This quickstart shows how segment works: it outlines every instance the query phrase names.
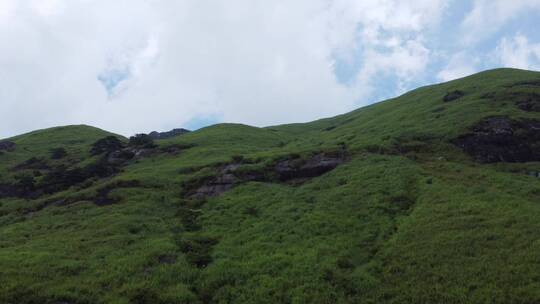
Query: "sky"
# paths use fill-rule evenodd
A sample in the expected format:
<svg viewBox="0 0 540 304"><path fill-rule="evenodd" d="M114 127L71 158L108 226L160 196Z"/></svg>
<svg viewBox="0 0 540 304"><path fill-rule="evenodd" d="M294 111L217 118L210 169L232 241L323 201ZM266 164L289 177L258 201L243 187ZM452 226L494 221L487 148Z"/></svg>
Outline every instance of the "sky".
<svg viewBox="0 0 540 304"><path fill-rule="evenodd" d="M339 114L395 96L420 86L454 79L492 68L509 67L540 70L540 0L193 0L0 0L0 138L48 127L73 124L87 124L125 135L155 130L164 131L179 127L194 129L221 122L234 122L260 126L309 121Z"/></svg>

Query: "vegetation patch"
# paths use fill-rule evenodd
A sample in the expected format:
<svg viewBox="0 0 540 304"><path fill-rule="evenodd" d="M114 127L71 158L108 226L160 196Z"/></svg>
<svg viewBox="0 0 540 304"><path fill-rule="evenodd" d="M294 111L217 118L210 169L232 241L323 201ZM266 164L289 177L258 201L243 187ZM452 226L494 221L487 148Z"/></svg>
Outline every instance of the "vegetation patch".
<svg viewBox="0 0 540 304"><path fill-rule="evenodd" d="M73 126L43 130L11 138L17 149L0 155L0 303L442 303L540 303L540 246L537 233L540 229L540 162L525 162L537 156L539 111L525 112L516 107L514 92L540 94L538 82L540 73L505 69L487 72L443 84L421 88L391 100L331 118L305 123L261 128L222 123L177 137L155 141L156 147L128 143L127 139L87 126ZM47 161L48 169L9 170L33 157ZM468 94L454 103L442 103L443 96L454 89ZM69 155L52 161L51 150L62 146ZM497 97L490 102L480 95L485 91ZM510 89L508 83L528 82ZM466 158L480 162L497 162L484 166Z"/></svg>
<svg viewBox="0 0 540 304"><path fill-rule="evenodd" d="M152 137L146 134L136 134L136 135L129 138L129 146L138 148L149 149L155 148L156 146Z"/></svg>
<svg viewBox="0 0 540 304"><path fill-rule="evenodd" d="M94 143L92 144L91 151L92 155L98 155L100 154L113 152L121 149L125 147L124 143L119 140L118 137L114 136L108 136L98 140Z"/></svg>
<svg viewBox="0 0 540 304"><path fill-rule="evenodd" d="M514 104L520 109L527 112L540 112L540 94L535 92L519 91L503 91L501 92L496 92L484 94L482 97L485 99L488 99L493 102L509 102Z"/></svg>
<svg viewBox="0 0 540 304"><path fill-rule="evenodd" d="M134 188L142 186L138 180L129 180L125 181L117 181L109 184L97 190L96 196L91 198L94 204L98 206L105 206L114 204L122 200L118 197L112 197L109 195L111 191L121 188Z"/></svg>
<svg viewBox="0 0 540 304"><path fill-rule="evenodd" d="M18 164L12 168L13 171L30 170L45 170L50 168L45 159L36 157L32 157L27 160L19 164Z"/></svg>
<svg viewBox="0 0 540 304"><path fill-rule="evenodd" d="M203 199L191 199L187 200L182 200L181 204L177 212L176 211L176 215L180 220L184 231L192 232L200 230L201 226L199 222L198 223L198 218L202 213L201 207L207 202Z"/></svg>
<svg viewBox="0 0 540 304"><path fill-rule="evenodd" d="M204 268L208 266L213 260L211 256L211 252L214 245L218 243L217 239L211 237L196 235L198 236L183 237L177 242L181 252L185 254L185 257L188 263L198 268Z"/></svg>
<svg viewBox="0 0 540 304"><path fill-rule="evenodd" d="M67 157L67 152L64 148L60 147L58 148L51 149L50 154L51 152L51 159L56 160L64 158L66 155Z"/></svg>
<svg viewBox="0 0 540 304"><path fill-rule="evenodd" d="M445 102L449 102L457 100L463 97L465 94L463 91L459 90L455 90L448 93L443 97L443 101Z"/></svg>
<svg viewBox="0 0 540 304"><path fill-rule="evenodd" d="M525 80L527 81L522 81L516 82L509 86L507 87L517 87L521 86L530 87L540 87L540 80Z"/></svg>
<svg viewBox="0 0 540 304"><path fill-rule="evenodd" d="M83 167L79 167L69 168L62 164L58 166L50 168L41 159L33 158L13 168L17 170L28 169L48 169L46 173L37 178L29 174L25 173L15 175L13 182L0 184L0 197L38 198L43 195L51 194L68 189L72 186L82 183L92 178L102 178L111 176L117 173L119 168L113 164L109 163L106 159L102 158Z"/></svg>

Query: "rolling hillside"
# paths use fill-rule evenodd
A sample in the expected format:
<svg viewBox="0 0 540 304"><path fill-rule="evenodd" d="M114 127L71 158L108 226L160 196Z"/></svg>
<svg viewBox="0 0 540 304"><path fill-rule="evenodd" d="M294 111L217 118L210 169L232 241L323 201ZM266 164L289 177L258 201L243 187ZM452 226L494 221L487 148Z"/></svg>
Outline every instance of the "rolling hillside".
<svg viewBox="0 0 540 304"><path fill-rule="evenodd" d="M419 88L404 95L339 116L306 123L257 128L238 124L220 124L165 139L153 140L144 135L129 139L89 126L69 126L40 130L0 141L0 303L430 303L539 303L540 295L540 73L513 69L496 69L442 84Z"/></svg>

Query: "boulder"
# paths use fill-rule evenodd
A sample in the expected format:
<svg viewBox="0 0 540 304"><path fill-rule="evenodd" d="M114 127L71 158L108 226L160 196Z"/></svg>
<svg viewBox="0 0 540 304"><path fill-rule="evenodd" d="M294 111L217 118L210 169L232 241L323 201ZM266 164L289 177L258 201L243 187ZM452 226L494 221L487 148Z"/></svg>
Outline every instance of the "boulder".
<svg viewBox="0 0 540 304"><path fill-rule="evenodd" d="M332 170L345 161L344 156L340 155L326 155L322 153L316 155L309 159L305 160L298 159L280 161L276 164L274 169L278 176L279 180L286 181L293 179L313 178Z"/></svg>

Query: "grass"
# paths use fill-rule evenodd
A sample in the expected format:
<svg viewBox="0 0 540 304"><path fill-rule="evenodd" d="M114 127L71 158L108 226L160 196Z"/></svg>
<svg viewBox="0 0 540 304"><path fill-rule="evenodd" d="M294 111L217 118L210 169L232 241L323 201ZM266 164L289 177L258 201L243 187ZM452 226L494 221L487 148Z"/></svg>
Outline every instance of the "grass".
<svg viewBox="0 0 540 304"><path fill-rule="evenodd" d="M540 180L525 173L540 170L540 162L518 163L478 164L449 142L477 122L491 116L540 119L539 113L521 111L510 98L486 99L487 92L507 96L507 92L539 92L540 73L500 68L439 85L421 88L394 99L338 116L309 123L257 128L235 124L214 125L182 136L155 142L161 147L183 147L176 153L160 153L129 162L116 176L92 180L57 193L34 199L0 198L0 303L534 303L540 301L540 240L539 236ZM218 196L196 200L185 196L182 185L191 180L215 175L222 164L241 162L244 170L262 170L291 155L307 158L312 154L346 148L351 159L330 172L294 185L276 182L247 182ZM11 168L32 157L43 158L48 165L81 166L94 160L89 153L92 142L111 134L88 126L72 126L37 131L9 139L17 144L16 151L0 154L1 180L10 182L19 172ZM114 205L98 206L90 200L106 185L137 179L141 185L112 189L108 195L119 199ZM456 89L466 93L462 98L445 103L443 97ZM67 157L51 160L51 149L65 148ZM35 207L66 198L69 204L51 204L41 209Z"/></svg>

